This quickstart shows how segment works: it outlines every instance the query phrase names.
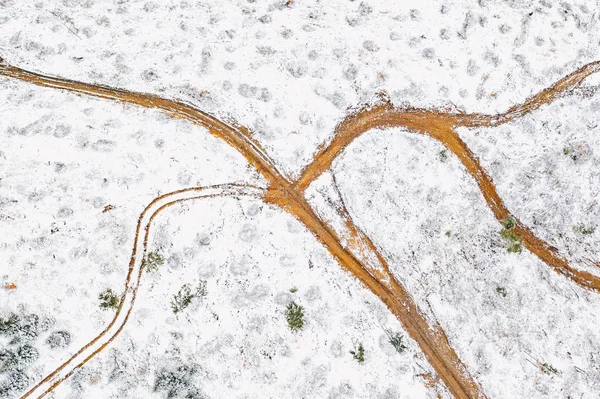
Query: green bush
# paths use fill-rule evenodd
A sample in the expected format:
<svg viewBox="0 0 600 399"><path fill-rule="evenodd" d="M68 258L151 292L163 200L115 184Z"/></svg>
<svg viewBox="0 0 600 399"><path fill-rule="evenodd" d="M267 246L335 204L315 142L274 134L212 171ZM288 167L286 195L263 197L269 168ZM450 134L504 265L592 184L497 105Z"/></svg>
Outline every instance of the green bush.
<svg viewBox="0 0 600 399"><path fill-rule="evenodd" d="M507 291L505 287L498 286L496 289L496 292L503 297L506 297L507 295Z"/></svg>
<svg viewBox="0 0 600 399"><path fill-rule="evenodd" d="M298 288L297 287L293 287L288 290L292 293L296 293L298 290Z"/></svg>
<svg viewBox="0 0 600 399"><path fill-rule="evenodd" d="M357 349L349 352L353 355L353 358L358 361L359 365L360 364L364 363L365 359L364 354L364 348L361 342L359 345Z"/></svg>
<svg viewBox="0 0 600 399"><path fill-rule="evenodd" d="M103 292L99 294L100 305L99 306L104 309L117 309L120 303L120 299L110 288L106 288Z"/></svg>
<svg viewBox="0 0 600 399"><path fill-rule="evenodd" d="M150 251L146 256L143 261L143 266L149 272L154 272L158 270L160 266L164 264L164 259L162 255L157 251Z"/></svg>
<svg viewBox="0 0 600 399"><path fill-rule="evenodd" d="M396 350L399 354L401 354L405 352L408 348L408 346L404 344L404 339L403 335L399 332L385 329L387 330L385 330L387 336L390 343Z"/></svg>
<svg viewBox="0 0 600 399"><path fill-rule="evenodd" d="M591 227L587 227L584 225L577 225L579 226L574 226L572 227L574 232L579 233L586 235L590 235L594 233L595 232L595 228L590 226Z"/></svg>
<svg viewBox="0 0 600 399"><path fill-rule="evenodd" d="M207 281L201 280L195 289L190 285L186 283L181 287L177 294L175 294L171 302L171 307L174 313L178 313L188 307L191 303L193 299L199 297L203 297L207 295Z"/></svg>
<svg viewBox="0 0 600 399"><path fill-rule="evenodd" d="M503 227L500 232L500 236L507 241L509 245L507 251L511 253L518 253L522 252L522 241L520 237L512 230L516 225L515 221L512 217L508 216L503 220Z"/></svg>
<svg viewBox="0 0 600 399"><path fill-rule="evenodd" d="M441 162L445 162L448 158L448 150L446 149L443 150L439 152L439 157Z"/></svg>
<svg viewBox="0 0 600 399"><path fill-rule="evenodd" d="M508 230L509 230L515 227L515 220L511 216L507 216L504 220L503 223L503 227Z"/></svg>
<svg viewBox="0 0 600 399"><path fill-rule="evenodd" d="M294 302L292 302L286 306L285 316L288 323L289 327L292 331L297 331L302 329L304 325L304 314L302 305L298 305Z"/></svg>
<svg viewBox="0 0 600 399"><path fill-rule="evenodd" d="M557 374L559 373L557 369L550 364L548 363L543 363L540 367L541 371L547 374L552 374L550 373Z"/></svg>

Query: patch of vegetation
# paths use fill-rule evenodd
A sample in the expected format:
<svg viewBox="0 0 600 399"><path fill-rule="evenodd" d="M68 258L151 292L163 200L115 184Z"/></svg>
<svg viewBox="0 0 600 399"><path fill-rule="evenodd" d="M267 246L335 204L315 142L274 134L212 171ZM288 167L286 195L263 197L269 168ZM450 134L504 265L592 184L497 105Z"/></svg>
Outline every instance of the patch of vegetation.
<svg viewBox="0 0 600 399"><path fill-rule="evenodd" d="M504 220L503 222L503 226L506 230L510 230L514 228L516 224L515 225L515 220L511 216L507 216Z"/></svg>
<svg viewBox="0 0 600 399"><path fill-rule="evenodd" d="M574 232L579 233L585 235L590 235L594 233L595 232L595 228L590 226L591 227L586 227L586 226L582 224L582 225L573 226L572 228Z"/></svg>
<svg viewBox="0 0 600 399"><path fill-rule="evenodd" d="M496 292L503 297L506 297L507 295L507 291L505 287L498 286L496 289Z"/></svg>
<svg viewBox="0 0 600 399"><path fill-rule="evenodd" d="M16 330L18 326L19 321L19 317L15 313L11 313L6 319L0 319L0 334L5 335L9 335L13 334Z"/></svg>
<svg viewBox="0 0 600 399"><path fill-rule="evenodd" d="M396 331L389 330L385 330L387 336L390 343L396 350L399 354L401 354L405 352L408 348L408 347L404 342L404 337L400 332Z"/></svg>
<svg viewBox="0 0 600 399"><path fill-rule="evenodd" d="M292 293L296 293L298 290L298 288L297 287L293 287L288 290Z"/></svg>
<svg viewBox="0 0 600 399"><path fill-rule="evenodd" d="M350 352L355 360L360 364L364 363L365 359L364 354L364 348L361 342L359 345L355 350L351 351Z"/></svg>
<svg viewBox="0 0 600 399"><path fill-rule="evenodd" d="M65 331L54 331L46 340L46 344L48 344L51 349L64 348L70 344L71 340L71 336L69 332Z"/></svg>
<svg viewBox="0 0 600 399"><path fill-rule="evenodd" d="M203 398L193 386L193 378L197 371L196 367L184 365L181 365L172 370L163 369L157 374L154 385L154 392L163 392L168 399L174 398L187 391L185 398Z"/></svg>
<svg viewBox="0 0 600 399"><path fill-rule="evenodd" d="M500 236L507 241L509 245L507 251L511 253L522 253L522 241L520 237L514 233L513 229L516 225L515 221L512 217L508 216L503 220L503 227L500 232Z"/></svg>
<svg viewBox="0 0 600 399"><path fill-rule="evenodd" d="M545 373L546 374L557 374L559 373L557 369L550 364L548 363L543 363L540 367L541 371Z"/></svg>
<svg viewBox="0 0 600 399"><path fill-rule="evenodd" d="M12 312L6 319L0 319L0 335L9 338L8 345L18 345L32 341L38 336L40 332L46 331L49 327L51 320L47 318L41 319L35 314L22 315L20 316Z"/></svg>
<svg viewBox="0 0 600 399"><path fill-rule="evenodd" d="M2 343L0 346L0 398L11 397L18 397L29 384L29 378L26 373L27 368L39 358L39 353L37 348L33 346L35 341L43 332L47 331L54 322L51 318L44 317L40 318L37 314L21 314L11 313L6 317L0 317L0 336Z"/></svg>
<svg viewBox="0 0 600 399"><path fill-rule="evenodd" d="M439 157L441 162L445 162L448 158L448 151L449 150L445 149L441 151L440 150Z"/></svg>
<svg viewBox="0 0 600 399"><path fill-rule="evenodd" d="M5 376L0 384L0 398L17 397L17 394L22 392L29 384L29 378L23 370L17 369L13 369L8 372Z"/></svg>
<svg viewBox="0 0 600 399"><path fill-rule="evenodd" d="M164 257L157 251L150 251L146 256L143 261L142 267L146 269L149 272L156 272L164 263Z"/></svg>
<svg viewBox="0 0 600 399"><path fill-rule="evenodd" d="M0 373L3 373L13 368L18 365L18 361L17 356L15 352L8 349L0 349Z"/></svg>
<svg viewBox="0 0 600 399"><path fill-rule="evenodd" d="M109 287L99 294L100 305L99 306L103 309L117 309L120 303L120 299Z"/></svg>
<svg viewBox="0 0 600 399"><path fill-rule="evenodd" d="M287 321L290 329L295 332L301 330L304 326L304 310L302 306L295 303L296 302L292 302L286 306L285 316Z"/></svg>
<svg viewBox="0 0 600 399"><path fill-rule="evenodd" d="M445 232L446 237L450 237L452 233L449 229L448 231Z"/></svg>
<svg viewBox="0 0 600 399"><path fill-rule="evenodd" d="M573 152L573 149L570 147L564 147L563 149L563 153L566 157L567 156Z"/></svg>
<svg viewBox="0 0 600 399"><path fill-rule="evenodd" d="M189 284L184 284L173 298L171 301L171 307L174 313L178 313L188 307L191 303L194 298L206 296L208 294L207 289L207 282L202 279L195 288Z"/></svg>

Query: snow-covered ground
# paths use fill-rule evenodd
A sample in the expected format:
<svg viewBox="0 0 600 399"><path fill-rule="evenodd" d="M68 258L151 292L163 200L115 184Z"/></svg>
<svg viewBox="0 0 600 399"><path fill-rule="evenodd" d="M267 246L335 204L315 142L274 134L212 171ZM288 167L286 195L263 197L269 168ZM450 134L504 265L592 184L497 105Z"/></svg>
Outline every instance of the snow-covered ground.
<svg viewBox="0 0 600 399"><path fill-rule="evenodd" d="M505 1L238 1L35 1L0 0L0 56L17 66L45 73L184 99L221 118L247 126L287 175L295 177L348 111L387 91L394 104L484 112L502 111L586 63L600 58L597 2ZM210 397L403 398L436 397L420 374L432 371L415 343L408 341L409 352L398 355L386 341L384 328L403 330L378 299L351 278L301 225L283 212L255 200L213 199L178 205L159 216L151 234L151 248L161 248L167 260L159 272L145 275L131 320L116 342L55 391L55 397L165 397L169 392L154 389L157 377L188 366L190 383L182 392ZM35 383L103 329L113 314L98 307L98 294L104 289L122 290L138 215L154 196L184 187L237 182L262 186L264 182L239 154L201 128L154 111L77 96L0 77L0 283L15 283L17 290L0 289L0 318L16 312L36 331L16 345L0 335L0 352L31 344L40 353L19 366ZM459 356L490 398L597 397L600 393L599 298L554 273L531 253L509 254L498 234L499 226L462 164L432 139L397 129L370 132L353 143L332 167L353 218L382 249L396 273L428 317L434 317L442 324ZM508 209L581 269L594 270L586 259L600 261L598 94L580 92L501 128L458 130L493 179ZM182 284L207 279L208 296L176 316L168 304ZM299 335L289 332L282 312L291 299L305 306L307 326ZM349 353L359 341L365 346L366 362L359 366ZM70 334L66 346L46 342L64 330ZM543 373L534 362L552 364L560 373ZM597 227L593 234L580 234L573 226ZM332 181L325 174L310 190ZM0 371L0 385L11 376Z"/></svg>

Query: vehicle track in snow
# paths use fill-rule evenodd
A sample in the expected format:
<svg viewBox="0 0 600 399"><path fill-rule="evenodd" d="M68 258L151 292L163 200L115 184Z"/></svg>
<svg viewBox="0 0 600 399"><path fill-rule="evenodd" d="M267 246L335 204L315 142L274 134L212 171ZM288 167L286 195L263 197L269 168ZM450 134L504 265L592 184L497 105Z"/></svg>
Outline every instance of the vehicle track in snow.
<svg viewBox="0 0 600 399"><path fill-rule="evenodd" d="M364 109L346 118L337 128L330 144L322 147L311 163L304 168L299 179L293 183L282 174L259 144L252 139L248 130L240 126L231 126L188 104L154 95L48 76L11 66L0 59L0 75L25 81L38 85L151 108L158 108L175 117L185 119L208 129L210 133L224 140L241 153L267 181L268 187L262 199L290 213L303 223L340 263L385 303L410 335L418 344L437 374L455 398L486 398L483 390L470 375L451 346L445 333L437 322L427 320L404 287L395 277L375 244L352 220L343 203L335 210L345 219L345 231L337 232L315 212L305 199L304 191L317 177L330 168L333 161L355 138L373 128L403 127L411 131L429 135L441 142L457 156L477 182L485 199L498 220L502 220L510 214L503 204L490 178L469 149L455 131L455 127L494 127L520 117L565 94L580 84L586 77L600 69L600 62L590 63L564 78L551 87L530 98L521 105L511 107L506 113L495 115L447 113L441 111L410 108L398 109L387 103ZM584 288L600 292L600 279L592 274L574 269L548 244L538 238L525 226L516 219L514 231L531 251L558 273L565 275ZM68 360L29 392L47 383L48 388L43 394L49 392L69 376L66 364L77 363ZM123 305L122 301L117 315L102 335L115 324ZM90 358L106 346L108 342L91 354ZM346 238L347 246L342 245L342 238ZM127 285L131 279L131 265ZM93 342L99 342L100 334Z"/></svg>
<svg viewBox="0 0 600 399"><path fill-rule="evenodd" d="M179 190L162 195L156 198L143 210L138 219L130 263L123 293L119 305L113 318L107 327L66 361L54 370L22 396L20 398L42 398L54 389L112 342L121 332L125 326L131 314L141 280L148 243L150 227L154 219L165 209L185 201L222 197L250 197L261 198L264 190L256 187L236 184L229 184L204 187L195 187Z"/></svg>

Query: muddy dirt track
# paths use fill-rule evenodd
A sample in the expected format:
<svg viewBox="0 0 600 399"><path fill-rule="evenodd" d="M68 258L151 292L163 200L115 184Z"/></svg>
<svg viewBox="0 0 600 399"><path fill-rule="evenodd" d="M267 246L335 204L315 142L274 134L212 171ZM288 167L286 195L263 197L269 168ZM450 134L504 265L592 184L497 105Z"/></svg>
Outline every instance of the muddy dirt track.
<svg viewBox="0 0 600 399"><path fill-rule="evenodd" d="M347 117L337 128L330 144L321 148L311 163L305 168L296 182L289 181L278 169L262 148L251 137L248 130L240 126L231 126L185 103L166 99L153 95L47 76L8 65L0 59L0 75L44 86L116 101L136 104L148 108L158 108L175 117L185 119L204 127L236 149L248 160L268 182L268 188L262 196L264 200L290 213L306 226L340 263L385 303L392 313L399 319L410 336L416 341L441 380L455 398L486 398L483 390L470 375L451 346L442 328L435 322L427 321L404 287L395 277L375 244L354 223L343 203L336 210L345 219L345 230L341 232L335 230L315 213L304 197L304 191L320 174L329 169L333 161L355 138L374 128L403 127L413 132L429 135L442 143L457 156L476 180L488 205L498 220L502 221L510 214L499 197L492 181L470 150L455 131L455 127L494 127L524 115L565 94L580 84L586 77L600 69L600 61L588 64L523 103L497 115L445 113L441 111L409 108L399 109L387 103L364 109ZM132 268L139 256L136 252L138 239L137 234L126 285L126 290L117 314L107 329L70 359L28 392L24 397L40 397L49 392L86 361L105 347L109 341L96 348L102 337L109 336L107 331L116 325L124 306L130 306L118 331L122 329L131 310L137 285L131 286ZM525 226L515 218L516 225L513 230L523 241L526 247L557 272L566 276L583 287L600 293L600 280L597 276L572 268L553 247L538 238ZM79 363L81 355L92 347L96 349ZM132 299L125 298L131 289L134 293ZM342 244L342 237L349 243L345 248ZM141 275L140 267L137 284Z"/></svg>

